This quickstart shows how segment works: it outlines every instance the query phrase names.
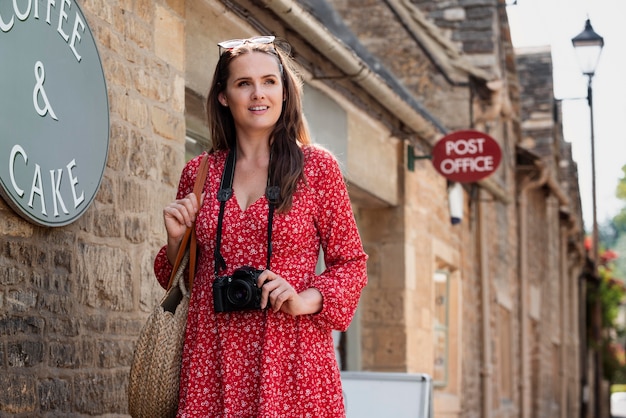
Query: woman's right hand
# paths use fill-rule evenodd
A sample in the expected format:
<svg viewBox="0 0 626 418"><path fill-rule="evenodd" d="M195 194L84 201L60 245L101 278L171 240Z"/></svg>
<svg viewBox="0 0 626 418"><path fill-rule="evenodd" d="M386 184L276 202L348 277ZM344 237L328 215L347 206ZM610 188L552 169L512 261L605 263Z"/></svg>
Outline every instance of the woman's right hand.
<svg viewBox="0 0 626 418"><path fill-rule="evenodd" d="M167 255L172 265L175 260L181 242L187 228L192 226L204 197L204 194L202 194L200 203L193 192L183 198L175 200L166 206L163 211L164 222L168 237Z"/></svg>

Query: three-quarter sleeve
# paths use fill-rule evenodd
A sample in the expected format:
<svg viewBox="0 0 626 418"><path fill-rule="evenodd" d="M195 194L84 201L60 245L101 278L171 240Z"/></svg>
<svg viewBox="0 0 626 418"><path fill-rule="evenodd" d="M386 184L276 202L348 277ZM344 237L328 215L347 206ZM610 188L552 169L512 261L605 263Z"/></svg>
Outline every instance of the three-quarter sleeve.
<svg viewBox="0 0 626 418"><path fill-rule="evenodd" d="M311 286L319 290L323 299L322 311L311 318L321 327L344 331L348 328L356 310L362 289L367 284L367 270L366 266L367 256L363 249L345 182L336 159L326 151L317 149L311 152L320 153L320 158L316 158L318 166L314 168L315 173L306 177L317 201L316 225L320 236L326 269L312 280Z"/></svg>

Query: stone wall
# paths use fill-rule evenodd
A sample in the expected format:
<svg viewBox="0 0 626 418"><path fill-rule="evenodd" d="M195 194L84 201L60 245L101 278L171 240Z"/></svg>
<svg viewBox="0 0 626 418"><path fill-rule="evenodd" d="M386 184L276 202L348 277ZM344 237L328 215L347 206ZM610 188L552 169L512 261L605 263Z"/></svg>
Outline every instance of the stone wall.
<svg viewBox="0 0 626 418"><path fill-rule="evenodd" d="M470 125L469 110L470 94L466 86L450 83L428 54L399 18L385 2L373 0L366 1L354 0L328 0L341 16L345 23L359 39L362 44L389 70L395 75L410 92L430 113L438 118L451 129ZM411 11L418 14L422 11L417 9ZM460 84L467 83L467 78Z"/></svg>
<svg viewBox="0 0 626 418"><path fill-rule="evenodd" d="M163 292L157 288L152 270L152 261L165 236L160 208L173 196L184 159L184 1L92 1L79 3L95 38L104 69L109 95L111 131L108 161L101 187L93 204L81 218L66 227L46 228L31 225L17 216L4 202L0 201L0 383L0 416L92 416L126 413L126 380L134 342L147 314Z"/></svg>
<svg viewBox="0 0 626 418"><path fill-rule="evenodd" d="M498 139L504 153L501 169L493 176L509 200L495 196L475 184L464 185L464 214L462 224L450 225L446 181L427 160L416 160L414 172L407 169L407 140L418 142L424 138L407 138L403 122L349 77L345 77L303 37L256 1L238 0L236 11L221 1L147 0L88 0L81 4L97 41L109 92L111 131L109 158L101 188L91 208L76 222L64 228L38 228L19 218L0 200L0 382L7 390L0 392L0 416L114 416L126 414L126 378L134 341L150 309L164 292L156 285L152 270L153 257L165 238L161 209L173 197L185 156L185 88L201 97L206 75L198 69L215 59L214 38L237 33L252 33L261 27L290 37L310 86L318 88L345 110L348 123L348 167L351 192L360 231L367 254L369 280L360 305L360 348L357 361L347 361L363 370L434 373L434 271L444 268L451 274L449 380L435 391L435 412L439 417L518 417L524 408L522 369L531 368L529 387L533 417L553 417L557 397L563 406L564 379L576 380L577 371L561 369L561 387L554 379L555 354L567 353L567 363L576 363L576 290L565 285L578 275L575 256L562 249L576 237L548 183L524 195L529 222L527 230L520 231L519 184L538 175L535 165L521 166L516 145L544 143L546 152L561 149L559 184L568 178L567 195L576 196L575 165L571 163L571 150L553 139L560 134L546 123L546 89L520 93L505 22L502 18L503 0L404 1L414 5L439 38L433 51L418 42L390 6L401 1L329 0L364 46L395 74L419 103L449 130L475 127ZM503 82L485 93L486 83L454 80L436 62L449 51L451 42L472 64ZM539 121L536 131L522 130L516 110L523 110L523 120ZM580 217L580 203L573 197L571 218ZM524 341L522 311L530 317ZM512 111L496 99L513 100ZM199 33L195 39L185 37L191 27ZM528 252L523 277L521 251ZM199 45L192 59L184 54ZM527 236L527 246L520 247L521 235ZM201 105L192 116L202 119ZM510 394L500 383L510 382ZM215 23L211 32L200 30Z"/></svg>
<svg viewBox="0 0 626 418"><path fill-rule="evenodd" d="M369 267L381 276L369 284L364 295L362 325L367 328L369 339L364 340L364 370L401 371L434 374L433 322L434 308L433 274L441 267L451 272L449 365L448 384L435 391L435 409L437 416L485 417L483 399L487 396L494 401L488 407L490 413L503 413L498 383L503 377L497 350L500 339L498 334L499 306L503 304L509 309L512 341L506 342L514 359L519 355L518 279L517 264L517 214L514 198L505 203L471 185L465 185L465 214L461 224L452 227L449 218L446 179L436 173L428 160L416 161L414 173L403 167L404 192L401 207L378 211L375 223L364 225L365 237L377 243L366 247L370 255ZM508 76L509 69L504 67L505 54L496 45L505 42L507 33L500 27L498 9L492 1L451 2L411 1L417 10L407 8L412 18L401 18L390 10L390 5L404 2L333 0L333 5L361 42L395 74L428 111L451 131L475 127L488 133L498 140L504 152L502 166L497 175L499 183L511 197L515 196L514 149L518 138L512 123L497 100L486 99L488 107L481 107L486 96L476 97L469 76L453 80L420 36L435 39L441 49L451 53L450 43L463 55L453 64L470 63L496 78ZM513 383L519 381L519 364L514 362L506 373ZM492 97L506 98L511 93L502 86ZM510 405L516 401L518 391L514 390L513 399L504 399ZM485 111L481 114L473 113L475 106ZM414 31L408 26L413 23L419 26ZM490 353L485 365L485 349ZM484 277L488 288L483 293Z"/></svg>
<svg viewBox="0 0 626 418"><path fill-rule="evenodd" d="M562 135L560 107L554 104L551 51L548 47L517 50L517 64L521 90L522 140L520 144L534 159L534 169L521 165L518 174L545 179L528 194L527 275L521 278L530 287L529 314L532 331L528 342L531 386L531 416L566 416L579 409L580 377L580 333L577 309L580 300L579 283L584 255L581 246L583 241L582 224L576 165L572 160L571 146L565 143Z"/></svg>

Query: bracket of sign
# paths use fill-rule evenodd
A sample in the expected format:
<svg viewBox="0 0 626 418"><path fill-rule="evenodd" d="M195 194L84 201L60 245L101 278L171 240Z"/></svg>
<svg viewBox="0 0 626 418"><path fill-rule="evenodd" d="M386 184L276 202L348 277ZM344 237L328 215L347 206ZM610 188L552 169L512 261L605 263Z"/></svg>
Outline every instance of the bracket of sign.
<svg viewBox="0 0 626 418"><path fill-rule="evenodd" d="M407 146L407 168L410 172L415 170L415 161L422 160L428 160L432 159L432 155L417 155L415 152L415 148L413 145L409 144Z"/></svg>
<svg viewBox="0 0 626 418"><path fill-rule="evenodd" d="M475 183L493 174L498 167L501 160L502 154L500 147L496 140L483 132L472 130L461 130L447 134L433 145L430 155L418 155L414 146L409 144L407 148L407 168L410 172L415 170L415 161L429 159L437 172L447 179L447 190L451 224L455 225L461 222L464 210L464 191L463 184L472 184L471 191L475 193Z"/></svg>

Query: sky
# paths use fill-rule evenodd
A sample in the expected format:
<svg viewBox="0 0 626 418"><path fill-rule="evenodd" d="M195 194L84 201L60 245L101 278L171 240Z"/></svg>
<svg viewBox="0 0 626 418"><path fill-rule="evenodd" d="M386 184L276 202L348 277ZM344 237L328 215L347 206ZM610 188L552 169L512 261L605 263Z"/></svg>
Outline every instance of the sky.
<svg viewBox="0 0 626 418"><path fill-rule="evenodd" d="M541 46L550 46L552 51L555 99L563 99L563 127L565 140L572 144L573 156L578 166L579 184L585 229L591 232L593 216L590 114L587 102L587 77L582 75L571 40L584 29L586 18L590 19L593 29L604 38L604 47L592 82L595 143L597 220L600 225L613 218L626 204L615 197L616 187L623 174L621 169L626 162L626 0L517 0L517 4L508 6L507 10L514 47ZM566 100L578 98L583 100Z"/></svg>

